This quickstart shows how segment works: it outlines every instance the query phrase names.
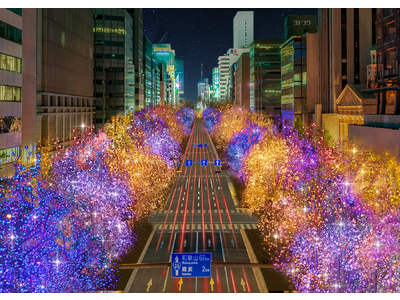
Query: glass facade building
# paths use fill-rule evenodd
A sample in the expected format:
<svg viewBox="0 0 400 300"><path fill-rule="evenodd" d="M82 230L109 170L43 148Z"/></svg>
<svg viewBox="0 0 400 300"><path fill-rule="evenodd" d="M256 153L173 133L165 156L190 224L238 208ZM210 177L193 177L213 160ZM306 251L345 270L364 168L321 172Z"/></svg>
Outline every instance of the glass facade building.
<svg viewBox="0 0 400 300"><path fill-rule="evenodd" d="M280 112L281 106L281 61L280 46L286 41L283 39L269 39L267 40L254 40L250 46L250 110L254 110L263 113L269 113Z"/></svg>
<svg viewBox="0 0 400 300"><path fill-rule="evenodd" d="M132 18L128 12L124 9L111 8L109 9L100 9L94 8L94 54L93 58L94 64L93 92L95 99L96 112L95 119L95 123L97 127L101 127L113 116L117 114L125 114L131 111L135 111L135 68L133 62L133 29Z"/></svg>

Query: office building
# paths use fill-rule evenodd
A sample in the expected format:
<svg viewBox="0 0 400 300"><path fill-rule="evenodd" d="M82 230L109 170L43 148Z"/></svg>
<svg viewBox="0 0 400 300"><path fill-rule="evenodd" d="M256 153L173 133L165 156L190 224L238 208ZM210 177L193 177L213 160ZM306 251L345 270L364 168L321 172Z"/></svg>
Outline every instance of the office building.
<svg viewBox="0 0 400 300"><path fill-rule="evenodd" d="M176 87L175 61L175 50L171 49L171 44L153 44L153 54L156 61L161 62L165 65L166 74L165 83L166 84L165 89L166 92L165 95L166 104L176 105L176 97L175 93Z"/></svg>
<svg viewBox="0 0 400 300"><path fill-rule="evenodd" d="M219 69L218 67L214 67L212 70L212 101L217 102L218 102L220 98L219 93L220 92L219 89L220 82Z"/></svg>
<svg viewBox="0 0 400 300"><path fill-rule="evenodd" d="M220 101L225 102L223 101L229 100L229 95L228 91L229 87L229 78L230 74L229 72L230 68L229 55L223 55L225 56L220 56L218 59L218 66L220 78L220 84L219 88L220 92Z"/></svg>
<svg viewBox="0 0 400 300"><path fill-rule="evenodd" d="M155 103L155 90L154 73L152 57L153 51L153 45L147 37L143 37L143 56L144 62L143 60L144 68L144 90L145 102L145 106L154 105Z"/></svg>
<svg viewBox="0 0 400 300"><path fill-rule="evenodd" d="M74 141L74 130L81 130L81 125L92 126L95 113L93 89L93 9L49 9L37 9L37 136L42 146L46 146L49 151L55 150L57 145L68 145Z"/></svg>
<svg viewBox="0 0 400 300"><path fill-rule="evenodd" d="M336 113L336 101L338 97L347 84L356 84L367 83L366 67L370 61L370 50L375 42L374 17L375 13L375 9L367 8L323 8L318 10L318 19L320 70L320 87L319 96L322 107L322 113Z"/></svg>
<svg viewBox="0 0 400 300"><path fill-rule="evenodd" d="M236 68L235 91L236 89L235 96L235 102L236 104L244 107L249 110L250 108L250 84L249 86L250 78L250 60L249 53L243 53L239 58L236 64Z"/></svg>
<svg viewBox="0 0 400 300"><path fill-rule="evenodd" d="M340 122L337 107L337 101L339 96L348 84L358 85L367 83L367 67L370 63L370 50L375 42L375 25L374 21L376 13L376 9L368 8L324 8L318 10L319 57L319 66L320 70L319 83L319 102L321 105L321 115L316 117L317 126L321 127L328 131L334 140L340 139Z"/></svg>
<svg viewBox="0 0 400 300"><path fill-rule="evenodd" d="M281 63L280 46L286 41L283 39L268 39L264 40L255 40L251 43L249 56L250 60L250 109L260 113L271 114L280 113L281 107Z"/></svg>
<svg viewBox="0 0 400 300"><path fill-rule="evenodd" d="M28 158L32 157L29 162L32 163L35 157L36 135L36 9L23 8L23 9L18 8L10 9L0 8L0 178L5 176L12 177L15 173L13 162L15 161L14 157L21 155L24 162L28 162Z"/></svg>
<svg viewBox="0 0 400 300"><path fill-rule="evenodd" d="M110 8L104 9L94 8L94 34L93 84L93 94L95 97L96 112L95 119L96 128L101 128L113 116L119 114L123 115L131 111L138 110L135 100L135 68L133 64L133 57L132 18L128 12L124 9Z"/></svg>
<svg viewBox="0 0 400 300"><path fill-rule="evenodd" d="M292 15L290 16L286 16L285 18L284 25L284 29L285 39L289 39L293 36L301 36L306 33L315 33L317 32L316 21L316 16L314 15Z"/></svg>
<svg viewBox="0 0 400 300"><path fill-rule="evenodd" d="M143 46L143 12L142 8L133 8L131 9L126 9L132 18L132 33L131 37L133 37L133 63L135 67L135 108L137 111L143 109L145 106L144 87L145 83L144 76L144 69Z"/></svg>
<svg viewBox="0 0 400 300"><path fill-rule="evenodd" d="M233 48L236 49L244 48L248 48L254 39L254 11L238 11L235 16L233 20Z"/></svg>
<svg viewBox="0 0 400 300"><path fill-rule="evenodd" d="M184 99L184 59L182 58L175 58L175 68L176 80L176 84L178 99L176 100L180 101Z"/></svg>
<svg viewBox="0 0 400 300"><path fill-rule="evenodd" d="M318 78L319 74L318 63L318 45L316 33L307 33L301 36L294 36L281 45L281 113L282 117L288 120L293 124L300 117L303 124L309 126L313 121L313 116L316 104L318 104Z"/></svg>

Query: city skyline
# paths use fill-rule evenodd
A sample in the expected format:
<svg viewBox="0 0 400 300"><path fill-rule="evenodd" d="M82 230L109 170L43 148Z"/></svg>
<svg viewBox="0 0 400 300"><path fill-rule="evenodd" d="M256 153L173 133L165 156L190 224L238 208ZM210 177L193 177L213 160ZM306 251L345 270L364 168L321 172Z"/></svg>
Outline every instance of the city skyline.
<svg viewBox="0 0 400 300"><path fill-rule="evenodd" d="M203 62L203 77L208 78L211 83L212 69L218 66L218 57L226 54L228 50L233 48L233 21L234 17L238 11L254 11L254 39L284 39L284 20L287 15L317 15L317 8L285 8L281 9L277 8L207 8L195 9L191 8L187 9L183 8L143 8L143 36L146 36L153 44L157 44L167 31L167 38L164 43L171 44L172 49L175 49L177 58L183 57L185 61L185 97L195 103L197 96L197 83L201 76L201 65ZM188 30L190 34L185 34Z"/></svg>

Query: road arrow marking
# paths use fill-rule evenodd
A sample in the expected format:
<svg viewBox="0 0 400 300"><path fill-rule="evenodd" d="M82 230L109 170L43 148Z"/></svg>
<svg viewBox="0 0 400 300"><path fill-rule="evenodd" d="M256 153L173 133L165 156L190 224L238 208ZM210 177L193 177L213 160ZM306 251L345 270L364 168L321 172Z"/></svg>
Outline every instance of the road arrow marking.
<svg viewBox="0 0 400 300"><path fill-rule="evenodd" d="M231 242L234 247L234 240L232 238Z"/></svg>
<svg viewBox="0 0 400 300"><path fill-rule="evenodd" d="M148 287L147 286L147 291L145 292L148 292L150 287L152 284L152 280L151 278L147 285Z"/></svg>
<svg viewBox="0 0 400 300"><path fill-rule="evenodd" d="M184 247L186 247L187 241L185 238L184 243Z"/></svg>
<svg viewBox="0 0 400 300"><path fill-rule="evenodd" d="M208 245L210 248L211 243L210 239L208 239Z"/></svg>
<svg viewBox="0 0 400 300"><path fill-rule="evenodd" d="M241 284L243 288L244 291L246 291L244 279L243 281L243 278L241 278Z"/></svg>
<svg viewBox="0 0 400 300"><path fill-rule="evenodd" d="M179 291L181 291L181 286L183 283L182 277L181 279L180 277L179 286Z"/></svg>
<svg viewBox="0 0 400 300"><path fill-rule="evenodd" d="M160 249L161 249L164 243L165 242L161 241Z"/></svg>
<svg viewBox="0 0 400 300"><path fill-rule="evenodd" d="M213 288L214 282L211 276L210 283L211 287L211 291L213 291Z"/></svg>

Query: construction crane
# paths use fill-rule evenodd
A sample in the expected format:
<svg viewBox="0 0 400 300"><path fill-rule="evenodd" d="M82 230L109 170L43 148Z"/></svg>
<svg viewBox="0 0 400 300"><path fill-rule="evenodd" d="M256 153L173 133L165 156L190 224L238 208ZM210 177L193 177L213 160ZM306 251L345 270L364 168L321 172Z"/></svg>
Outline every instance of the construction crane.
<svg viewBox="0 0 400 300"><path fill-rule="evenodd" d="M160 44L164 43L167 37L167 35L168 31L166 31L162 38L160 40L158 44Z"/></svg>

